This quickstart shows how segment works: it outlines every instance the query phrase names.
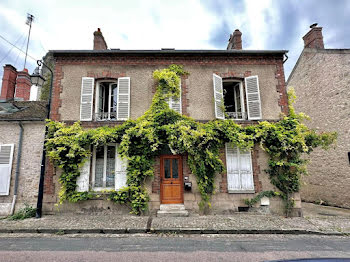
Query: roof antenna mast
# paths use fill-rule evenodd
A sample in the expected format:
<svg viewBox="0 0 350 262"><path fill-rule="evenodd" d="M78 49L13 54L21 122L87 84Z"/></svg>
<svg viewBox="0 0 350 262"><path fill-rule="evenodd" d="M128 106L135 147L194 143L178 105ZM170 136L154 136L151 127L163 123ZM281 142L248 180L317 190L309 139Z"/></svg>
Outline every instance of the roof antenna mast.
<svg viewBox="0 0 350 262"><path fill-rule="evenodd" d="M29 30L27 42L26 51L25 55L24 68L26 67L27 54L28 50L30 36L32 23L34 19L34 16L28 13L27 14L27 19L26 24L29 25Z"/></svg>

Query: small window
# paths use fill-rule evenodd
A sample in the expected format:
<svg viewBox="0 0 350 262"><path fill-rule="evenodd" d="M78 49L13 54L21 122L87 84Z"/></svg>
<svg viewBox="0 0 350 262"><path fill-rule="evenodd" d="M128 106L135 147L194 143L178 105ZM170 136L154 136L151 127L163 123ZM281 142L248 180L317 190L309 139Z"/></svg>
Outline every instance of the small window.
<svg viewBox="0 0 350 262"><path fill-rule="evenodd" d="M98 86L98 98L96 108L97 106L96 120L116 120L117 118L117 98L118 100L117 88L118 86L116 82L101 82Z"/></svg>
<svg viewBox="0 0 350 262"><path fill-rule="evenodd" d="M248 118L245 112L244 99L242 87L242 82L240 82L224 80L223 83L223 90L224 100L225 110L226 116L230 119L240 120L244 120Z"/></svg>

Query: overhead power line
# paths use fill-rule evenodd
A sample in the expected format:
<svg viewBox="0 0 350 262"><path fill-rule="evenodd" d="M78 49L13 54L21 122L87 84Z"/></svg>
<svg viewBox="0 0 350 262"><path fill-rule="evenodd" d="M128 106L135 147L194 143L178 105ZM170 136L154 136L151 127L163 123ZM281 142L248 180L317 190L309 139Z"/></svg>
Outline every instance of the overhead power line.
<svg viewBox="0 0 350 262"><path fill-rule="evenodd" d="M14 46L13 45L1 60L0 59L0 64L4 61L11 52L13 50ZM24 34L24 32L16 41L14 45L15 45L23 38Z"/></svg>
<svg viewBox="0 0 350 262"><path fill-rule="evenodd" d="M24 54L26 54L26 52L21 49L14 44L9 41L4 37L1 35L0 36L1 40L2 39L9 44ZM35 61L37 61L37 59L36 59L30 55L28 53L27 56Z"/></svg>

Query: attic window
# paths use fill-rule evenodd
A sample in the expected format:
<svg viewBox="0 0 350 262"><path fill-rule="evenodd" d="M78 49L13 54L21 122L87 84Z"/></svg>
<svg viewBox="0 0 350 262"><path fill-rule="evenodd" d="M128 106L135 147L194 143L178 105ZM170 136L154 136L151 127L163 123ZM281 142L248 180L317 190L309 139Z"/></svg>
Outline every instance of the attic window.
<svg viewBox="0 0 350 262"><path fill-rule="evenodd" d="M247 119L244 106L244 99L242 87L242 82L239 81L225 80L223 82L223 92L224 98L225 112L228 118L233 119L243 120Z"/></svg>
<svg viewBox="0 0 350 262"><path fill-rule="evenodd" d="M0 103L0 114L9 114L17 112L21 110L21 109L17 107L11 103Z"/></svg>

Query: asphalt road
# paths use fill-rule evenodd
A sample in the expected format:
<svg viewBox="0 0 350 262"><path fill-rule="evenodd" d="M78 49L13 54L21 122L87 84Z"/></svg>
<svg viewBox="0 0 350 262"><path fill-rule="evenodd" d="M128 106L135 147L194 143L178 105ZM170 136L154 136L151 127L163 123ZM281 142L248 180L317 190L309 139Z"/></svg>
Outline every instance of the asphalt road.
<svg viewBox="0 0 350 262"><path fill-rule="evenodd" d="M350 237L303 236L283 235L240 235L220 236L216 235L192 236L134 236L125 235L117 236L71 237L65 236L56 236L40 237L36 236L31 237L0 237L0 261L128 261L243 261L259 261L270 260L320 257L327 257L350 258Z"/></svg>

